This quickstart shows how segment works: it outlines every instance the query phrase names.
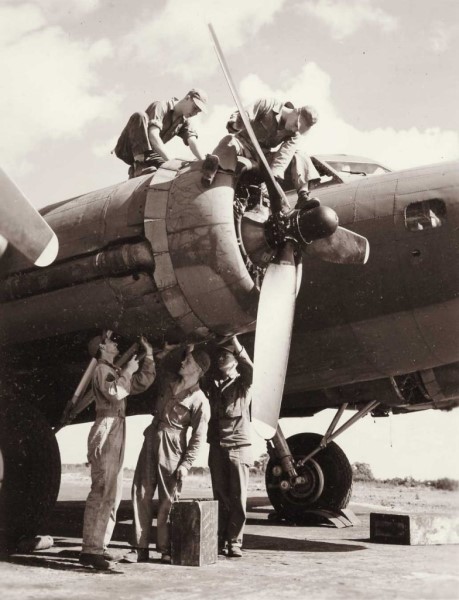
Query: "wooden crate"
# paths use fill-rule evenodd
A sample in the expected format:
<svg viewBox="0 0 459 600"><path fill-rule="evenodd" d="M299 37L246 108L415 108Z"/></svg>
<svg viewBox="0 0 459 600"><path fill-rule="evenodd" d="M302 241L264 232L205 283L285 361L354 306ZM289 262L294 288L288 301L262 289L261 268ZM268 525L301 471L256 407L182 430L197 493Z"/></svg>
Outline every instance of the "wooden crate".
<svg viewBox="0 0 459 600"><path fill-rule="evenodd" d="M186 566L203 566L215 563L218 559L218 501L205 499L186 499L177 501L172 504L170 519L171 523L171 554L172 564Z"/></svg>

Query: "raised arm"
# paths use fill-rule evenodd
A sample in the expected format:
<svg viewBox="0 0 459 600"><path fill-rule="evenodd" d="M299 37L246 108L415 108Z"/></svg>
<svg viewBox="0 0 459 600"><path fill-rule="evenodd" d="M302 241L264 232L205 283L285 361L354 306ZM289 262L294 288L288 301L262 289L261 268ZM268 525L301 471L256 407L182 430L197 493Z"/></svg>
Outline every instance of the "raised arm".
<svg viewBox="0 0 459 600"><path fill-rule="evenodd" d="M153 356L153 349L144 336L140 337L140 344L145 352L145 356L141 368L132 375L130 394L138 394L149 388L152 384L156 376L156 368Z"/></svg>

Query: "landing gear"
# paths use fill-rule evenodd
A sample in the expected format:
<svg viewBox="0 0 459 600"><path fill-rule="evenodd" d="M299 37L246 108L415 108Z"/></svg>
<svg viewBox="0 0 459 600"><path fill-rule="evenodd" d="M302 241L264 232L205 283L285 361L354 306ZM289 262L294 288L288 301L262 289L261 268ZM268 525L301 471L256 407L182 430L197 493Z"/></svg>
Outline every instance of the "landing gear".
<svg viewBox="0 0 459 600"><path fill-rule="evenodd" d="M280 516L290 519L298 519L304 517L307 511L314 509L340 510L347 506L352 492L352 468L345 454L336 443L332 442L302 465L296 467L297 478L292 481L281 465L281 461L272 453L266 469L266 484L268 496L274 508ZM319 446L324 436L312 433L301 433L288 438L287 443L289 447L295 464Z"/></svg>
<svg viewBox="0 0 459 600"><path fill-rule="evenodd" d="M349 504L352 488L352 468L345 454L333 440L359 420L379 407L379 401L371 401L359 409L347 422L337 429L338 422L349 404L344 403L339 407L324 436L311 433L297 434L286 440L279 425L274 437L268 442L268 450L270 457L266 470L266 486L269 499L280 517L295 520L303 518L311 511L328 513L327 518L335 521L335 515L341 519L340 512ZM345 527L353 523L353 515L345 514Z"/></svg>
<svg viewBox="0 0 459 600"><path fill-rule="evenodd" d="M58 445L52 430L47 421L39 411L26 401L15 399L6 401L3 398L0 402L0 550L12 552L20 539L35 536L44 524L57 499L60 483L61 465Z"/></svg>

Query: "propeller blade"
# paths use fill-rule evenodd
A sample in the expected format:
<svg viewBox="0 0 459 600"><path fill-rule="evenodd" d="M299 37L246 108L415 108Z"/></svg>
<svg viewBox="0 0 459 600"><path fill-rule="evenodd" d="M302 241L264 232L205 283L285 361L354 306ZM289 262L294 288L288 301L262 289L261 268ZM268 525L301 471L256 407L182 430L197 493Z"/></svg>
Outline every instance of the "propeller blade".
<svg viewBox="0 0 459 600"><path fill-rule="evenodd" d="M1 235L0 236L0 259L2 255L3 255L7 248L8 244L8 240Z"/></svg>
<svg viewBox="0 0 459 600"><path fill-rule="evenodd" d="M6 247L5 240L13 246L37 266L46 266L56 259L59 246L57 237L49 225L6 174L0 168L0 235L3 239L0 247Z"/></svg>
<svg viewBox="0 0 459 600"><path fill-rule="evenodd" d="M369 256L370 248L367 238L340 226L337 229L331 236L313 241L303 248L306 255L310 257L315 257L327 262L342 264L366 264Z"/></svg>
<svg viewBox="0 0 459 600"><path fill-rule="evenodd" d="M263 439L270 439L275 435L280 411L287 368L292 331L297 287L299 277L293 256L293 246L288 242L281 250L278 260L269 265L265 274L261 290L258 308L254 353L254 368L252 390L252 420L256 431Z"/></svg>
<svg viewBox="0 0 459 600"><path fill-rule="evenodd" d="M225 58L214 29L210 22L208 26L212 39L216 53L226 80L249 137L268 176L277 193L278 197L275 194L271 199L271 205L273 212L287 212L291 209L284 192L275 178L264 154L255 135L249 119L241 101L236 87L233 81Z"/></svg>
<svg viewBox="0 0 459 600"><path fill-rule="evenodd" d="M296 288L295 297L297 297L300 290L301 286L303 271L303 266L302 262L299 262L296 267Z"/></svg>

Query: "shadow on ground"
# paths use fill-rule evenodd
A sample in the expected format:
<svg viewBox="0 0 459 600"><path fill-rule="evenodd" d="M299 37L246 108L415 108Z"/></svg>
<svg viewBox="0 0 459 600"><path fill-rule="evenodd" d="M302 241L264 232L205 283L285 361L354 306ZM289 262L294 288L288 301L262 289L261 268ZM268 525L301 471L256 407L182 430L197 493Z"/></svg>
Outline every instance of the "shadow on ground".
<svg viewBox="0 0 459 600"><path fill-rule="evenodd" d="M80 550L85 502L81 500L75 501L61 501L57 503L45 529L47 535L54 537L54 545L52 549L31 554L13 554L4 558L9 562L23 566L80 572L97 572L79 564L78 560ZM247 528L244 538L244 546L246 550L252 550L272 552L331 553L353 552L366 549L368 547L354 543L365 541L352 539L353 543L331 542L303 539L287 535L279 527L290 528L288 523L268 520L268 515L274 510L266 497L254 497L248 498L248 511ZM130 547L129 542L131 536L132 508L130 500L123 500L118 510L117 521L112 540L115 557L119 560ZM316 520L310 520L299 525L306 536L311 527L330 527L325 523L321 523ZM156 541L156 527L151 528L151 549ZM108 573L113 574L124 572L115 568ZM274 531L279 531L280 536L267 534ZM155 516L158 504L155 499L154 504Z"/></svg>

